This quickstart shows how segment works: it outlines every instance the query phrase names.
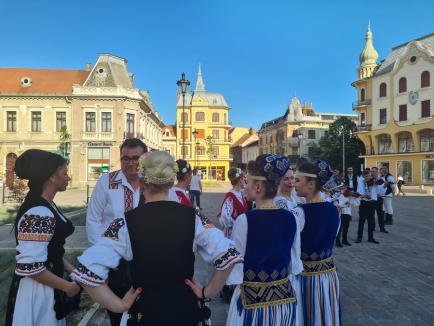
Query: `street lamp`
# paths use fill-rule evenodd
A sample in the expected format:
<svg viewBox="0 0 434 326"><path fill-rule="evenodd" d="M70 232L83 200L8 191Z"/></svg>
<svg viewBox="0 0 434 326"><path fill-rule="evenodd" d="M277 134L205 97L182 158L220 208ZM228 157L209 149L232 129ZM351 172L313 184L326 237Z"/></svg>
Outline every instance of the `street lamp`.
<svg viewBox="0 0 434 326"><path fill-rule="evenodd" d="M298 139L299 153L299 157L302 157L301 145L302 137L303 139L303 134L299 131L298 130L296 135Z"/></svg>
<svg viewBox="0 0 434 326"><path fill-rule="evenodd" d="M194 147L195 153L195 162L194 166L196 169L197 165L197 146L198 144L196 140L198 133L198 132L195 127L195 129L192 133L194 137L194 141L195 145Z"/></svg>
<svg viewBox="0 0 434 326"><path fill-rule="evenodd" d="M185 136L184 132L185 128L185 95L188 90L188 86L190 85L190 81L186 80L185 77L185 73L181 73L181 79L177 81L177 84L181 93L183 99L182 100L182 118L181 116L182 122L182 157L185 161Z"/></svg>

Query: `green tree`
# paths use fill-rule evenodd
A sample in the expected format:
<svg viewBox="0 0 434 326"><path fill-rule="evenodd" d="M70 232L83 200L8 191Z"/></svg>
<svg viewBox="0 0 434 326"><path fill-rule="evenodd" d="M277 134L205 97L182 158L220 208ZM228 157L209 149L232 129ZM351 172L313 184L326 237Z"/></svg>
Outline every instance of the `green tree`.
<svg viewBox="0 0 434 326"><path fill-rule="evenodd" d="M208 178L210 179L211 173L212 159L213 159L215 155L214 150L214 146L215 142L213 137L210 135L208 135L205 139L205 143L206 153L208 157L210 163L209 164Z"/></svg>
<svg viewBox="0 0 434 326"><path fill-rule="evenodd" d="M60 133L59 138L60 143L59 146L59 150L65 158L68 158L68 154L67 152L69 141L71 138L71 134L68 132L66 124L60 128L59 133Z"/></svg>
<svg viewBox="0 0 434 326"><path fill-rule="evenodd" d="M356 135L357 127L355 123L346 117L341 117L332 123L329 127L328 133L319 140L320 158L330 163L332 167L338 169L343 172L346 167L352 166L355 171L360 170L361 161L358 156L365 154L365 148L363 143ZM345 145L345 167L342 166L343 162L342 160L343 154L343 141Z"/></svg>

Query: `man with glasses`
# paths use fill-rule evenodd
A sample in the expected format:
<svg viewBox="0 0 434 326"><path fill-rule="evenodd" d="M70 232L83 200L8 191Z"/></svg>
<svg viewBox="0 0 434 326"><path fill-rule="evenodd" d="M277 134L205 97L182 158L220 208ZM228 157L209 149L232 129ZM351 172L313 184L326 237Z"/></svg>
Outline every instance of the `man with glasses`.
<svg viewBox="0 0 434 326"><path fill-rule="evenodd" d="M93 245L100 238L113 220L124 215L124 213L136 208L141 200L140 184L138 170L138 164L140 156L147 152L147 146L139 139L131 138L125 140L120 147L120 155L121 169L102 175L96 184L89 202L86 220L86 229L89 242ZM117 270L111 271L109 275L109 286L115 294L121 297L127 292L130 286L129 270L126 261L122 260ZM122 314L109 313L111 325L119 325L121 320Z"/></svg>

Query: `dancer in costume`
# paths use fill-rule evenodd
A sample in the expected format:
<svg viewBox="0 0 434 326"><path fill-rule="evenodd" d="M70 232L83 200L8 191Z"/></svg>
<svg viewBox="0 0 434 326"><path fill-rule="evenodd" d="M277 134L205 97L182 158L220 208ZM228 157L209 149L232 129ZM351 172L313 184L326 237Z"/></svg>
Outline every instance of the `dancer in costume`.
<svg viewBox="0 0 434 326"><path fill-rule="evenodd" d="M194 273L195 252L198 252L205 261L213 263L216 271L210 282L201 293L201 297L210 298L219 293L234 264L241 262L242 258L229 239L217 228L204 227L200 218L196 216L193 208L168 200L168 191L172 187L177 168L176 163L166 151L157 151L143 157L140 162L140 169L143 173L143 189L146 200L146 204L128 212L114 220L97 243L85 251L78 259L80 263L72 274L73 278L82 284L94 300L116 312L122 311L127 308L110 290L105 283L109 269L115 267L121 258L130 261L133 289L143 288L139 298L122 318L122 325L128 321L128 325L151 325L156 326L177 325L194 326L205 319L198 304L198 300L188 285L198 286L191 281Z"/></svg>
<svg viewBox="0 0 434 326"><path fill-rule="evenodd" d="M314 163L305 163L298 167L296 174L296 188L297 194L306 198L307 203L297 207L299 223L304 226L301 234L301 258L303 262L303 272L299 275L292 278L299 305L297 307L297 325L340 325L339 282L333 260L333 247L339 227L339 215L336 206L326 201L321 197L320 190L329 179L333 171L325 161L318 161Z"/></svg>
<svg viewBox="0 0 434 326"><path fill-rule="evenodd" d="M16 267L9 293L8 304L6 315L6 325L29 326L51 326L66 325L65 318L67 312L64 302L66 296L71 297L77 295L81 288L75 283L63 279L64 271L71 272L73 267L64 259L64 249L65 239L75 231L72 223L61 212L53 201L57 192L65 191L70 179L68 175L67 162L62 156L53 153L35 149L25 151L15 162L15 173L19 178L28 180L29 191L17 214L14 228L17 245Z"/></svg>
<svg viewBox="0 0 434 326"><path fill-rule="evenodd" d="M235 267L228 280L227 284L238 284L232 298L226 324L231 326L244 325L295 325L295 313L296 297L288 277L290 273L298 274L302 269L300 257L300 246L296 236L299 231L295 217L291 212L280 208L273 203L281 179L289 168L289 162L288 158L269 154L259 155L254 164L248 164L248 174L247 193L248 199L256 201L256 209L239 216L235 222L232 234L232 238L235 242L237 250L244 254L244 263Z"/></svg>
<svg viewBox="0 0 434 326"><path fill-rule="evenodd" d="M338 234L336 238L336 247L342 247L342 244L349 246L351 246L348 240L347 235L351 219L352 219L352 207L359 205L359 201L346 186L342 187L340 196L339 196L337 205L340 217L341 223L340 221L340 226ZM340 240L342 235L342 241Z"/></svg>
<svg viewBox="0 0 434 326"><path fill-rule="evenodd" d="M294 185L295 187L295 175L293 169L288 169L281 181L278 189L277 194L273 201L279 207L287 210L291 210L298 205L297 201L301 201L296 195Z"/></svg>
<svg viewBox="0 0 434 326"><path fill-rule="evenodd" d="M169 190L169 201L175 201L187 206L192 207L192 203L187 195L186 190L189 185L192 178L192 171L191 166L186 160L180 159L176 161L177 167L176 177L178 181L176 185Z"/></svg>

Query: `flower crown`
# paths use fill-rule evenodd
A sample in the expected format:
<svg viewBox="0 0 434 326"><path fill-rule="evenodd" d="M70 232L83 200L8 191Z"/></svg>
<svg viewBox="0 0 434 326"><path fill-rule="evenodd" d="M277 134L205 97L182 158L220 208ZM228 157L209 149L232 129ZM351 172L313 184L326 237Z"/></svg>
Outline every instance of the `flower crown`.
<svg viewBox="0 0 434 326"><path fill-rule="evenodd" d="M139 177L143 178L144 182L148 184L156 184L158 185L163 184L167 184L174 181L175 177L179 170L179 169L176 163L173 166L173 175L168 177L156 177L151 175L147 175L144 160L146 156L144 153L139 159L139 163L138 167L139 173Z"/></svg>

